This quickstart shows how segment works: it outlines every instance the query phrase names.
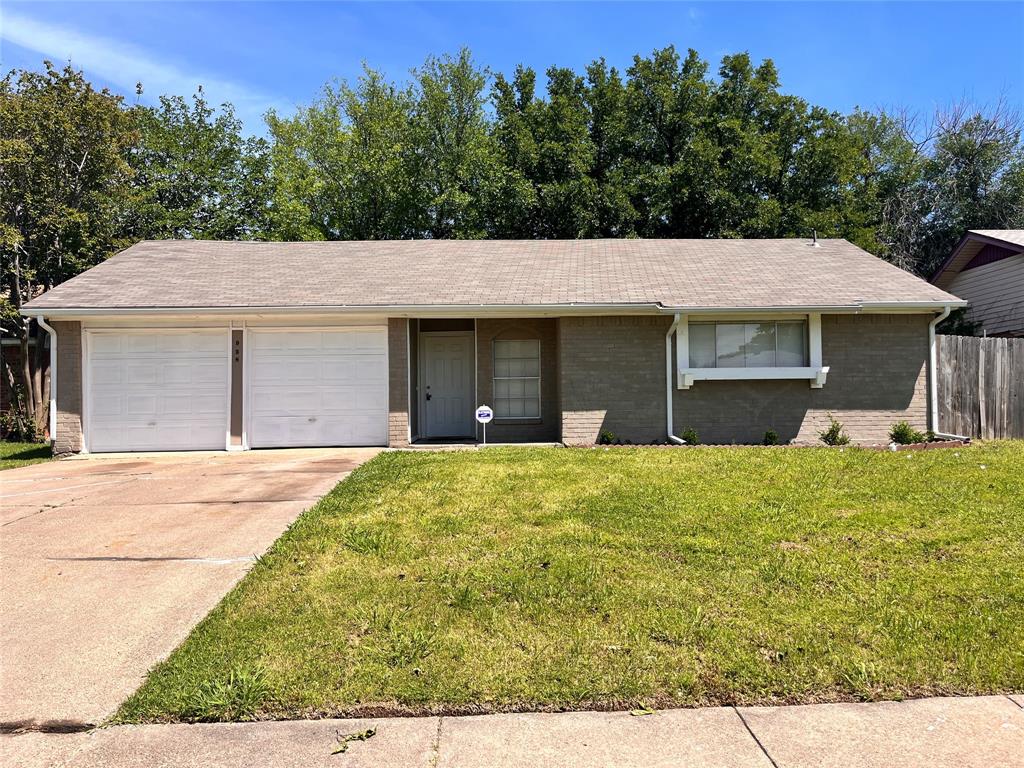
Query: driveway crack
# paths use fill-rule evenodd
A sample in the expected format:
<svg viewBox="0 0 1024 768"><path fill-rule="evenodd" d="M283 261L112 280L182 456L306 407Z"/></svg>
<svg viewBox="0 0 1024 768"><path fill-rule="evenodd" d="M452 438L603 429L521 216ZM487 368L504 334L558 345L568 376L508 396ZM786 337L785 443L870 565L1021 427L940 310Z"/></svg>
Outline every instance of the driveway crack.
<svg viewBox="0 0 1024 768"><path fill-rule="evenodd" d="M431 768L436 768L439 761L439 753L442 731L443 717L439 715L436 733L431 746L432 753L430 759L430 763Z"/></svg>
<svg viewBox="0 0 1024 768"><path fill-rule="evenodd" d="M773 768L780 768L776 762L747 722L737 707L733 706L732 708L739 718L750 735L754 740L757 745L769 761Z"/></svg>

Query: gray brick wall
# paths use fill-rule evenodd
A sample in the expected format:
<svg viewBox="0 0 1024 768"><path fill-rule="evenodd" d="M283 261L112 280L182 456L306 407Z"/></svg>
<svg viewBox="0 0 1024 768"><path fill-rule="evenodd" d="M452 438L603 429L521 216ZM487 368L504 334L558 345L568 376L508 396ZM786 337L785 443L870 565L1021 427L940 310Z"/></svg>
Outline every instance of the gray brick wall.
<svg viewBox="0 0 1024 768"><path fill-rule="evenodd" d="M609 430L618 437L636 442L647 442L665 439L665 396L664 335L672 321L670 317L562 317L559 322L559 367L562 410L561 431L563 443L574 445L593 444L602 430Z"/></svg>
<svg viewBox="0 0 1024 768"><path fill-rule="evenodd" d="M57 335L57 401L56 436L53 446L54 454L60 455L82 451L83 446L82 427L83 402L82 381L82 342L81 323L70 321L54 321L50 323Z"/></svg>
<svg viewBox="0 0 1024 768"><path fill-rule="evenodd" d="M403 447L409 444L409 386L408 376L409 368L408 345L409 321L404 318L389 318L388 323L389 396L389 446L394 447Z"/></svg>
<svg viewBox="0 0 1024 768"><path fill-rule="evenodd" d="M558 348L557 319L479 319L476 324L477 342L477 399L482 403L493 404L493 341L500 339L510 340L539 339L541 351L541 415L539 419L504 422L497 420L491 422L487 429L488 442L553 442L559 440L560 430L558 387ZM483 434L477 425L478 439Z"/></svg>
<svg viewBox="0 0 1024 768"><path fill-rule="evenodd" d="M690 390L674 390L674 421L677 434L689 426L697 430L703 443L759 443L767 429L775 429L782 441L817 442L817 432L827 426L829 412L842 422L855 442L887 443L887 433L893 422L905 419L919 429L927 428L927 315L830 315L822 317L823 362L831 368L826 385L820 390L811 389L806 381L696 382ZM592 444L603 428L624 439L640 442L665 439L664 374L664 335L671 321L667 318L563 318L560 324L563 441L570 444Z"/></svg>

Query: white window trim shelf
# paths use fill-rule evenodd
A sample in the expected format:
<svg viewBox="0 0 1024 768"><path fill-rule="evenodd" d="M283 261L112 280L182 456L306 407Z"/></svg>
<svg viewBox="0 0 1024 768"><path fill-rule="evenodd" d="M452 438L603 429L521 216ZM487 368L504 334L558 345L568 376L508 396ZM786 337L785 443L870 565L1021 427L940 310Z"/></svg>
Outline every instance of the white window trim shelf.
<svg viewBox="0 0 1024 768"><path fill-rule="evenodd" d="M677 374L679 389L689 389L695 381L754 380L809 380L811 388L821 388L825 383L829 369L828 365L820 368L808 367L771 367L749 368L688 368L680 369Z"/></svg>
<svg viewBox="0 0 1024 768"><path fill-rule="evenodd" d="M689 316L681 314L676 330L677 388L688 389L697 381L702 380L716 381L739 380L808 380L811 388L820 389L825 385L830 367L822 365L821 317L820 313L807 314L808 327L809 367L691 368L683 364L689 361Z"/></svg>

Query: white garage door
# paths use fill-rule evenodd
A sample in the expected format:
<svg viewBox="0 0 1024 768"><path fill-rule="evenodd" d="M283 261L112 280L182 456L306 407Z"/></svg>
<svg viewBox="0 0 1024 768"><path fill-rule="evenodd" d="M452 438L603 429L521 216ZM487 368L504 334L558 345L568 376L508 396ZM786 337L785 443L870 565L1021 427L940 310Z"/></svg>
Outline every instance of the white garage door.
<svg viewBox="0 0 1024 768"><path fill-rule="evenodd" d="M89 449L95 452L150 450L224 449L228 424L229 334L224 330L189 331L89 332L88 338L86 431Z"/></svg>
<svg viewBox="0 0 1024 768"><path fill-rule="evenodd" d="M387 441L387 330L381 327L351 327L322 330L284 329L249 329L247 333L248 355L248 398L249 406L248 443L250 447L385 445Z"/></svg>

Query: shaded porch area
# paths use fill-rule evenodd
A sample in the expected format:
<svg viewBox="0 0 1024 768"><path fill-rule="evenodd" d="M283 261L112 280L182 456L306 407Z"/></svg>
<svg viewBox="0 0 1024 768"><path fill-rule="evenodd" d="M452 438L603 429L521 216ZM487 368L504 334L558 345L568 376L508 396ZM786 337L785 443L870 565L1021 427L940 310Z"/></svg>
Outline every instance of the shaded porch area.
<svg viewBox="0 0 1024 768"><path fill-rule="evenodd" d="M558 318L414 318L407 320L409 436L414 445L473 445L482 439L483 428L474 418L475 407L484 403L494 408L495 418L487 427L487 443L552 443L560 441L561 424L558 383Z"/></svg>

